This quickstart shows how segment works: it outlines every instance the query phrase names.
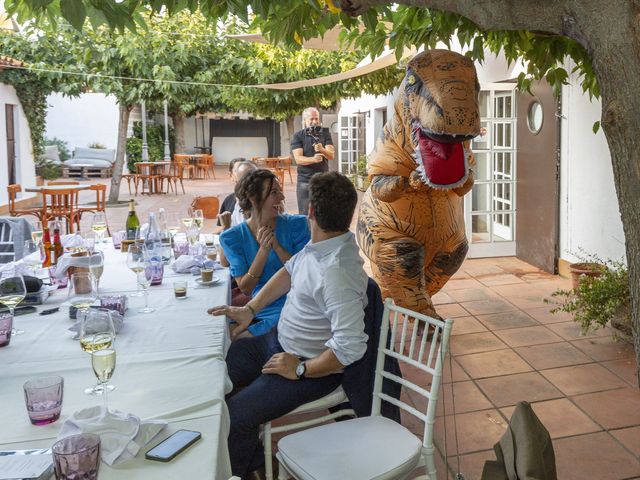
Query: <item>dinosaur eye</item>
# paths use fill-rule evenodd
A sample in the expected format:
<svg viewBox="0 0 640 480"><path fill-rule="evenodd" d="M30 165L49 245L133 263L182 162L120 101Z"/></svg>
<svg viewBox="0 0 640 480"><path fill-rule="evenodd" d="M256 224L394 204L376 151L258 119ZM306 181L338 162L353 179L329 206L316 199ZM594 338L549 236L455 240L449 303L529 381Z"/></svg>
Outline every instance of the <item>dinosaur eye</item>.
<svg viewBox="0 0 640 480"><path fill-rule="evenodd" d="M416 83L416 79L414 75L409 75L407 78L407 84L410 85L414 85Z"/></svg>

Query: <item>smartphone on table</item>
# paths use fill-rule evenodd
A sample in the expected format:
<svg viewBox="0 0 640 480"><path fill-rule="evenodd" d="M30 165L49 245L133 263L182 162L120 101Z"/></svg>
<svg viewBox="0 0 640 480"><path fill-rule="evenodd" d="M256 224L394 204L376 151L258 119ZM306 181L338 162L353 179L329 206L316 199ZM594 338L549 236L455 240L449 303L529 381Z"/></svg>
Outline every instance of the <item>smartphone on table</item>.
<svg viewBox="0 0 640 480"><path fill-rule="evenodd" d="M170 461L202 437L200 432L185 430L179 430L148 451L145 456L147 459L164 462Z"/></svg>

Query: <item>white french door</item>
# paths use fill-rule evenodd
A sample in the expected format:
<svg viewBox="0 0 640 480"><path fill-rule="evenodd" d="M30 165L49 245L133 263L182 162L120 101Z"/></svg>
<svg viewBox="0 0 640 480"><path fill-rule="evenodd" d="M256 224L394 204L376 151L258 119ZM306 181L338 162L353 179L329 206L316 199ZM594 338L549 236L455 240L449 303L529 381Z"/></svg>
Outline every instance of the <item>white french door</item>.
<svg viewBox="0 0 640 480"><path fill-rule="evenodd" d="M486 129L486 134L475 138L471 143L477 164L474 167L475 183L471 193L465 196L465 222L467 236L470 242L468 258L515 255L516 175L516 109L515 84L492 83L482 85L479 98L481 126Z"/></svg>
<svg viewBox="0 0 640 480"><path fill-rule="evenodd" d="M340 172L346 175L355 174L359 155L365 154L365 146L366 136L364 119L362 114L354 114L340 117L340 121L339 138L340 144L338 152L339 156L339 163L338 167Z"/></svg>

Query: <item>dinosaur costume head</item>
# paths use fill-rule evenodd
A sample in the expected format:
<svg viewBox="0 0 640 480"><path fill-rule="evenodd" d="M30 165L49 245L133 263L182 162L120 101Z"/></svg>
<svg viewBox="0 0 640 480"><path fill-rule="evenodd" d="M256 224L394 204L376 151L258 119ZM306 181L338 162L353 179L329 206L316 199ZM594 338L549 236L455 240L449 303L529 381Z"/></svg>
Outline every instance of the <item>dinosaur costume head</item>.
<svg viewBox="0 0 640 480"><path fill-rule="evenodd" d="M388 152L380 155L373 154L369 174L393 174L408 176L414 170L420 172L423 182L433 188L444 189L456 188L465 182L468 170L467 160L462 142L478 136L480 129L480 120L477 100L479 89L475 68L471 59L447 50L430 50L417 55L408 63L407 72L395 97L395 112L384 132L384 144L395 143L404 153L404 160L394 156L395 172L391 172L377 164L379 156L386 156L388 161Z"/></svg>

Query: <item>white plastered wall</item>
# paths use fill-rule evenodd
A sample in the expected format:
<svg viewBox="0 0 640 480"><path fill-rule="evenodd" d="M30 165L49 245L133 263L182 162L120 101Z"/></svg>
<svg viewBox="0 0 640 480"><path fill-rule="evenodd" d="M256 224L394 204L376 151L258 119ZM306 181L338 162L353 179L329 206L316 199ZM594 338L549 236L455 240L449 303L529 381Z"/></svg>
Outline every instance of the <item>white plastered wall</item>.
<svg viewBox="0 0 640 480"><path fill-rule="evenodd" d="M0 84L0 104L2 108L2 113L0 119L0 205L8 205L8 199L7 189L8 181L8 162L6 136L6 121L4 111L6 104L16 105L14 121L16 140L16 183L20 184L24 187L34 186L36 182L35 175L35 167L34 163L30 130L27 120L14 88L10 85ZM26 193L18 194L18 199L29 198L35 196L35 194Z"/></svg>
<svg viewBox="0 0 640 480"><path fill-rule="evenodd" d="M599 121L601 116L601 104L599 100L590 101L588 95L583 93L576 75L571 75L570 85L563 87L562 95L561 148L560 257L569 261L577 261L575 254L581 248L602 258L621 259L625 253L625 242L613 177L610 153L602 128L595 135L592 130L594 122ZM574 65L568 65L567 70L571 69Z"/></svg>

